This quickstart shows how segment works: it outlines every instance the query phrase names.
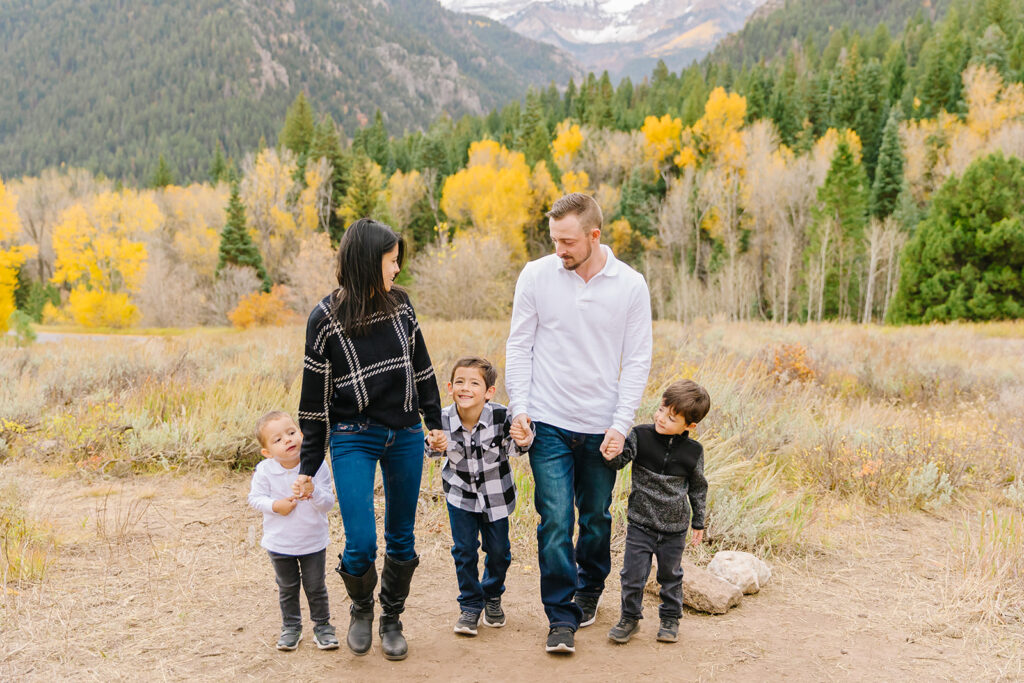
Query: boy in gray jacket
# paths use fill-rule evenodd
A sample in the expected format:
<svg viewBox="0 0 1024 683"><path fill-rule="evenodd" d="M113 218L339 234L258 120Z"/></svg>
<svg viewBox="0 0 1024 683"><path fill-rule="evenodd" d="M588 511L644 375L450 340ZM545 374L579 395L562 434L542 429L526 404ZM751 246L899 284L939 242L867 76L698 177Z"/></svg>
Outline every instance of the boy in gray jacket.
<svg viewBox="0 0 1024 683"><path fill-rule="evenodd" d="M623 567L621 571L621 619L608 633L611 640L625 644L639 629L639 622L642 618L642 595L651 569L652 555L658 559L657 580L661 587L660 626L656 640L675 643L678 639L678 621L682 613L682 578L681 559L688 529L693 528L692 543L699 544L703 539L707 486L703 471L703 447L688 435L706 415L711 405L707 390L691 380L681 380L670 385L663 394L661 405L655 414L653 424L636 425L629 433L622 454L605 460L608 466L619 470L632 461L632 489L628 500L627 529Z"/></svg>

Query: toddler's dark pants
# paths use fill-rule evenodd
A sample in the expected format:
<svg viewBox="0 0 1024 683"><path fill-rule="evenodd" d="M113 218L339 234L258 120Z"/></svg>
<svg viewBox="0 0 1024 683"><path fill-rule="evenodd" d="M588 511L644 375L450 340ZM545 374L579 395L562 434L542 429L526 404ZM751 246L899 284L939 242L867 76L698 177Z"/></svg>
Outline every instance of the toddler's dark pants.
<svg viewBox="0 0 1024 683"><path fill-rule="evenodd" d="M312 621L317 625L326 624L330 621L329 605L325 579L325 566L326 548L317 552L300 556L286 555L268 551L274 568L278 587L283 628L301 629L302 622L299 593L301 584L306 596Z"/></svg>
<svg viewBox="0 0 1024 683"><path fill-rule="evenodd" d="M620 574L621 582L621 613L624 618L643 619L643 591L650 573L653 556L657 557L657 580L660 586L660 595L662 602L659 609L659 618L680 618L682 614L682 584L683 574L681 559L685 545L686 533L664 534L629 524L627 528L623 566Z"/></svg>

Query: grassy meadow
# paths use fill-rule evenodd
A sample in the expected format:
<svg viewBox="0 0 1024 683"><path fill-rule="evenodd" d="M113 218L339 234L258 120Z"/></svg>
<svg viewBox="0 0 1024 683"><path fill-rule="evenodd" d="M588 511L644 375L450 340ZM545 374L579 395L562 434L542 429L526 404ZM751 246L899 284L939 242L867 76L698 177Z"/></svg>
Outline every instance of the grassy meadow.
<svg viewBox="0 0 1024 683"><path fill-rule="evenodd" d="M744 549L780 559L810 556L820 547L843 547L842 522L855 518L922 514L948 517L956 530L946 547L932 549L947 559L943 602L962 617L982 624L1024 624L1024 343L1024 323L893 328L847 324L777 326L764 323L657 323L652 373L638 420L649 418L666 383L688 376L708 387L713 409L699 428L710 485L708 544L702 555L724 548ZM209 329L147 337L79 336L23 348L0 346L0 460L59 480L80 479L83 487L170 472L214 476L250 468L260 458L251 430L256 416L272 408L296 409L300 387L303 329L296 327L245 331ZM21 504L28 491L5 491L0 511L3 536L2 578L5 587L45 582L47 566L61 555L61 538L50 531L48 520L31 518ZM477 352L503 366L506 322L425 322L422 326L441 381L458 355ZM512 528L518 548L535 548L532 482L525 458L514 463L521 498ZM427 528L446 527L438 459L425 464L420 523ZM619 477L613 505L617 535L623 532L629 478Z"/></svg>

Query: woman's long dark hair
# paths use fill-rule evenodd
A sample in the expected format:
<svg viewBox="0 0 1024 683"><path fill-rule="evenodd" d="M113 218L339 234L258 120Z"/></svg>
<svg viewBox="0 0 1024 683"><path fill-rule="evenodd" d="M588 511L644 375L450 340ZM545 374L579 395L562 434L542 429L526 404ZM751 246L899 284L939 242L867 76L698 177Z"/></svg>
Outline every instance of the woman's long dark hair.
<svg viewBox="0 0 1024 683"><path fill-rule="evenodd" d="M346 229L339 246L336 271L339 287L332 295L331 304L332 312L350 336L360 336L368 330L371 316L377 314L392 315L399 303L399 294L404 290L394 285L389 293L385 290L382 271L382 261L385 254L398 245L398 264L402 265L405 253L403 238L387 225L368 218L363 218L354 222Z"/></svg>

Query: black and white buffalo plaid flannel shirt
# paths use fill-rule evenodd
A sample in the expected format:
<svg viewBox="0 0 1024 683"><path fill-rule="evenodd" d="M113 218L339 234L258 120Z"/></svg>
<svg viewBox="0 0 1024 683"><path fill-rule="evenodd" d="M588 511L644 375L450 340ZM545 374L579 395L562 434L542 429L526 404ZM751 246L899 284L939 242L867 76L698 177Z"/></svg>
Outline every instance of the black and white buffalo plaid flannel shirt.
<svg viewBox="0 0 1024 683"><path fill-rule="evenodd" d="M447 502L458 509L486 514L489 521L497 521L510 516L515 507L516 493L508 455L526 453L530 447L521 448L510 436L511 418L505 406L492 402L486 402L477 423L469 433L464 429L455 404L448 405L441 413L442 428L448 439L446 458L442 471L442 480ZM425 444L425 453L433 458L442 454L432 450Z"/></svg>

